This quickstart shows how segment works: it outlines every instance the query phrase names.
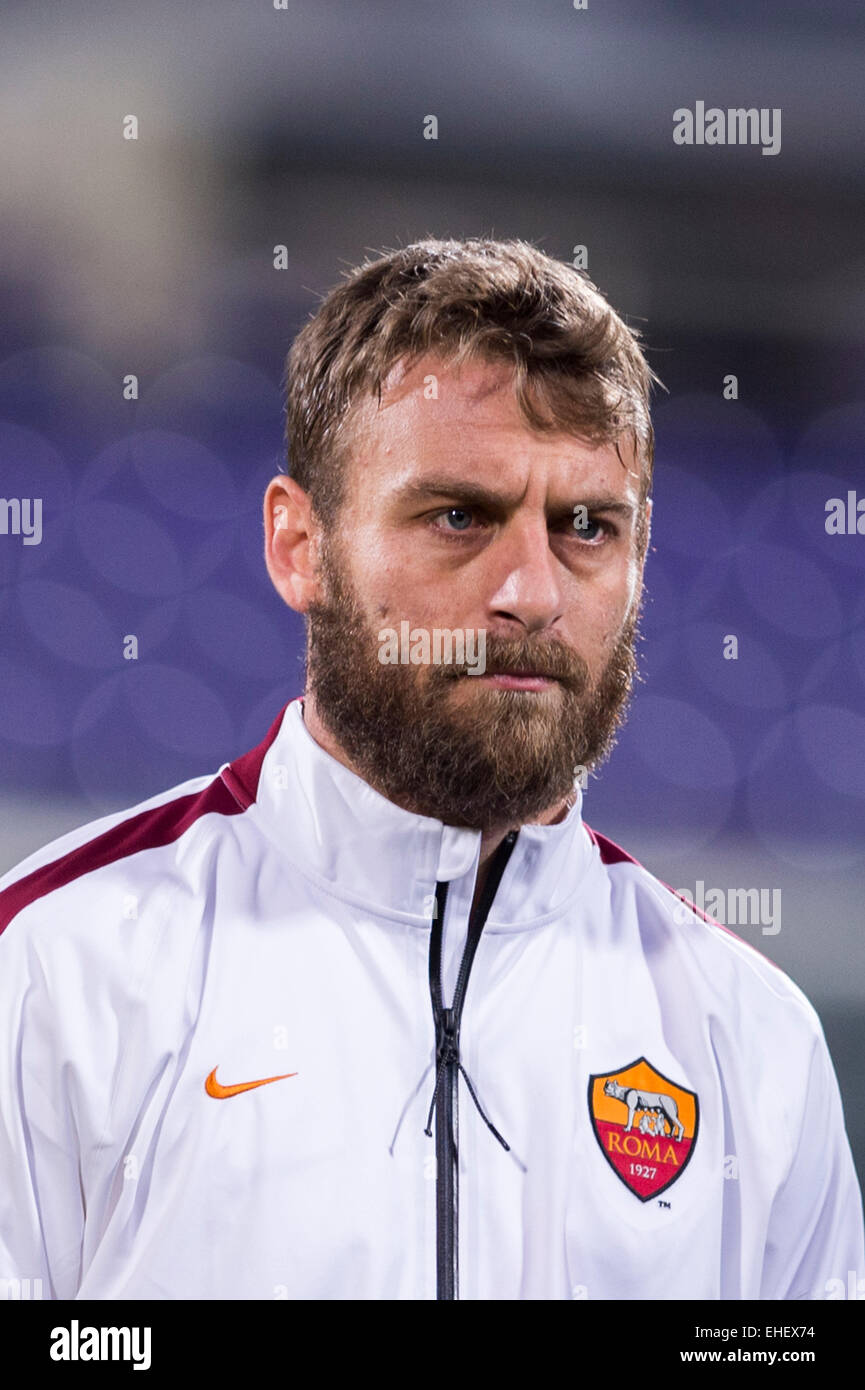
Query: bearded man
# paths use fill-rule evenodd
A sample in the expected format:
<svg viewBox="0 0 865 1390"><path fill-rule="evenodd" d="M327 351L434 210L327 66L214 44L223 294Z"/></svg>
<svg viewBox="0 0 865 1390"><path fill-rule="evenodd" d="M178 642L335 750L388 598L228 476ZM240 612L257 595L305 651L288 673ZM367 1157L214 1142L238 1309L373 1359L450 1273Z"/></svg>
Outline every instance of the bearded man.
<svg viewBox="0 0 865 1390"><path fill-rule="evenodd" d="M219 770L63 838L0 882L3 1071L0 1093L0 1276L38 1275L55 1298L356 1299L793 1299L825 1297L833 1278L864 1266L860 1200L833 1070L817 1015L795 985L771 963L678 896L581 818L584 779L610 753L631 692L651 507L651 373L635 335L585 277L523 242L424 240L360 266L329 294L293 343L286 370L289 468L270 483L264 501L267 569L278 594L308 621L307 689L280 712L262 745ZM394 661L389 636L400 630L411 640Z"/></svg>

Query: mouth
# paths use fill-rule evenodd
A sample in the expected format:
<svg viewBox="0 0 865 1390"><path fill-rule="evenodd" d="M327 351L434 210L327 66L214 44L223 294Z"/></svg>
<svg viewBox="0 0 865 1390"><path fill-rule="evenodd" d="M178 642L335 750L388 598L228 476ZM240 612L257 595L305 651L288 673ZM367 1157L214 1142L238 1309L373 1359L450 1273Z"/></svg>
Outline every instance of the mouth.
<svg viewBox="0 0 865 1390"><path fill-rule="evenodd" d="M532 692L542 692L557 684L556 678L532 672L522 672L518 673L488 673L476 678L480 681L499 689Z"/></svg>

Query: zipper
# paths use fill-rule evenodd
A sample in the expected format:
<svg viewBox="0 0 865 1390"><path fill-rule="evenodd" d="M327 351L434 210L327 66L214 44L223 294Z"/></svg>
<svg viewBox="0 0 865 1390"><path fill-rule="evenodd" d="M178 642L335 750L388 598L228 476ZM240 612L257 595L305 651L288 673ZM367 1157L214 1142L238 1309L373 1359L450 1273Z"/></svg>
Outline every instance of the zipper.
<svg viewBox="0 0 865 1390"><path fill-rule="evenodd" d="M436 1086L430 1111L435 1111L436 1189L436 1240L437 1300L458 1300L458 1234L459 1226L458 1135L458 1083L461 1070L482 1117L506 1150L509 1146L484 1114L459 1057L459 1034L463 1007L469 976L483 929L518 833L512 830L499 845L492 858L483 890L470 915L466 939L451 1007L443 1005L441 963L444 916L449 885L445 881L436 883L435 912L431 930L429 960L429 980L435 1032L436 1064ZM431 1134L428 1121L426 1133Z"/></svg>

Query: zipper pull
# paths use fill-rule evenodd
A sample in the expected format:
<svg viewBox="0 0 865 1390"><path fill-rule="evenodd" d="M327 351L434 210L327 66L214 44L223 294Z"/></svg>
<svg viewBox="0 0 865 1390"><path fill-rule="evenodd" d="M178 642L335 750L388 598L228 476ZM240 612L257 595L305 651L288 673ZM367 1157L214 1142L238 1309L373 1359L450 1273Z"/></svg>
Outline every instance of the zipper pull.
<svg viewBox="0 0 865 1390"><path fill-rule="evenodd" d="M458 1060L458 1051L456 1043L456 1024L454 1008L442 1008L441 1017L441 1032L437 1054L440 1064L449 1063Z"/></svg>

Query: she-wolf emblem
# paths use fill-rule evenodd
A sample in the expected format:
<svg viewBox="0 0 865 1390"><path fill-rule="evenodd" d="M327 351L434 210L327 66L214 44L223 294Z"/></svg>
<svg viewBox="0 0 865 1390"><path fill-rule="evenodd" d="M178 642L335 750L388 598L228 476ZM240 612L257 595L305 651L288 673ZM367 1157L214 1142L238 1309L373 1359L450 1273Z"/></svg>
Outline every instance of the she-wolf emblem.
<svg viewBox="0 0 865 1390"><path fill-rule="evenodd" d="M644 1091L634 1087L625 1087L613 1079L605 1081L604 1094L623 1101L628 1111L628 1121L624 1132L629 1132L632 1128L636 1112L641 1111L656 1115L656 1133L666 1136L666 1122L670 1124L670 1138L677 1142L684 1138L684 1127L678 1117L678 1108L675 1099L669 1095ZM644 1113L641 1126L647 1117Z"/></svg>

